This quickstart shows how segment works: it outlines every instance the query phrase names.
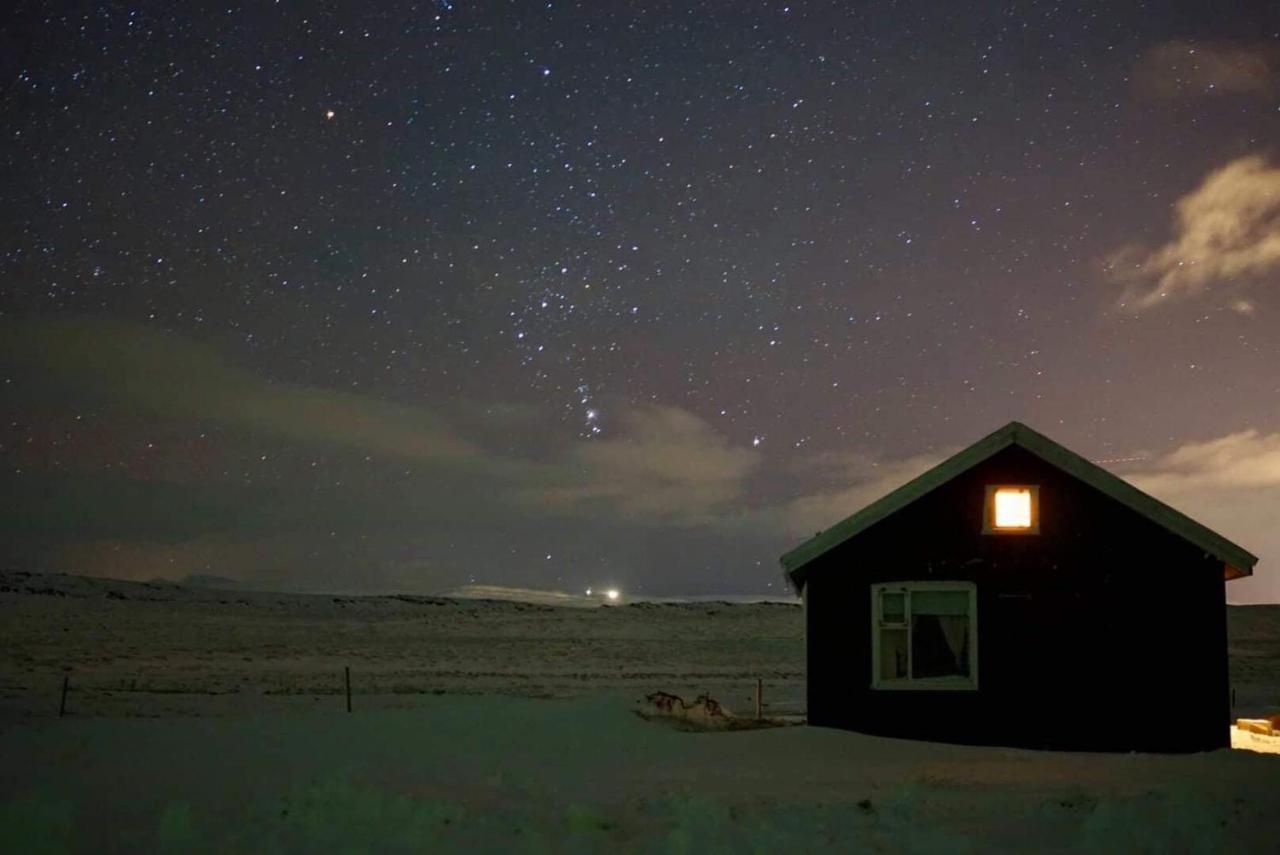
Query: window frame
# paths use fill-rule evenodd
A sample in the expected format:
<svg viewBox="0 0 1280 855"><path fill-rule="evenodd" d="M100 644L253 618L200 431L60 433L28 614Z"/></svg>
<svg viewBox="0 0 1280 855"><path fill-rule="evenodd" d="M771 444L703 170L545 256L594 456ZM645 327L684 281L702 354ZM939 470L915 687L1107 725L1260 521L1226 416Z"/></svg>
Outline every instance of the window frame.
<svg viewBox="0 0 1280 855"><path fill-rule="evenodd" d="M879 691L978 691L979 679L977 585L973 582L928 580L879 583L870 585L871 605L871 689ZM968 677L956 676L915 678L910 676L912 662L911 591L960 591L968 594L968 645L969 673ZM881 661L881 634L884 629L901 630L906 628L908 651L908 676L904 678L882 678L880 673ZM881 613L882 593L904 593L904 623L885 624Z"/></svg>
<svg viewBox="0 0 1280 855"><path fill-rule="evenodd" d="M1040 508L1039 485L1018 483L987 484L985 490L982 534L1003 535L1040 535ZM995 497L997 490L1008 490L1029 490L1031 507L1031 525L1027 527L999 527L995 525Z"/></svg>

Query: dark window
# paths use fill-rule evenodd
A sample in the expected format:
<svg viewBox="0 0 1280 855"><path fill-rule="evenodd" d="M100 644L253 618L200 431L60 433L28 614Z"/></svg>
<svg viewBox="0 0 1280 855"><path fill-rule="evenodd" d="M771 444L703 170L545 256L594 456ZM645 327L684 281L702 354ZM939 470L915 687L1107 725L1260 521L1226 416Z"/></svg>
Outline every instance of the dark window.
<svg viewBox="0 0 1280 855"><path fill-rule="evenodd" d="M879 688L976 688L976 659L974 647L976 638L975 589L971 583L920 582L873 586L874 621L873 686Z"/></svg>

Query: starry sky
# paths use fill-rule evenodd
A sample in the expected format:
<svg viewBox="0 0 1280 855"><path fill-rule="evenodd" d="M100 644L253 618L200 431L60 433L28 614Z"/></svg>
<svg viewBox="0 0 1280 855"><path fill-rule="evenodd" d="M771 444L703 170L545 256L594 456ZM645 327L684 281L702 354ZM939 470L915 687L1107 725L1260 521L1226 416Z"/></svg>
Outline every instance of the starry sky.
<svg viewBox="0 0 1280 855"><path fill-rule="evenodd" d="M1005 422L1019 418L1259 553L1258 577L1231 584L1233 601L1280 601L1280 8L1273 3L655 2L436 2L412 3L21 3L0 28L0 396L1 559L8 566L143 579L213 575L294 590L435 591L470 583L580 590L593 584L655 595L781 593L780 553Z"/></svg>

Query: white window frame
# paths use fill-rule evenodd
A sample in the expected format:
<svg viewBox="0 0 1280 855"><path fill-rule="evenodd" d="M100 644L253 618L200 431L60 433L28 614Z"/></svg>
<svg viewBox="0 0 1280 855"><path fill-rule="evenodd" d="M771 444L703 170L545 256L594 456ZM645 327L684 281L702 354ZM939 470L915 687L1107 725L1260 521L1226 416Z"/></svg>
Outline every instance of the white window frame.
<svg viewBox="0 0 1280 855"><path fill-rule="evenodd" d="M939 690L973 691L978 689L978 620L976 583L964 581L941 581L931 580L884 583L871 585L872 680L871 689L878 690L934 691ZM912 636L911 627L911 595L912 591L963 591L969 594L968 650L969 662L969 676L882 678L880 673L881 633L884 628L905 628L900 624L885 624L881 613L882 593L904 593L905 625L908 647L908 673L910 673Z"/></svg>

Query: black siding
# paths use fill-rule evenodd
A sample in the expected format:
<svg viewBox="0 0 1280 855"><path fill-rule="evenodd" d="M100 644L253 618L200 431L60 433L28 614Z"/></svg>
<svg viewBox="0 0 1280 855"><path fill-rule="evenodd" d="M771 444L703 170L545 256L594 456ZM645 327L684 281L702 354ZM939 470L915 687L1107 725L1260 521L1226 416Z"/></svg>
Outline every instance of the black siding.
<svg viewBox="0 0 1280 855"><path fill-rule="evenodd" d="M1223 565L1160 526L1014 445L813 561L806 585L809 720L811 724L929 740L1087 750L1197 751L1226 746L1230 738ZM872 691L870 586L883 581L962 580L975 582L978 590L978 691ZM985 486L1004 483L1040 485L1040 535L981 535Z"/></svg>

